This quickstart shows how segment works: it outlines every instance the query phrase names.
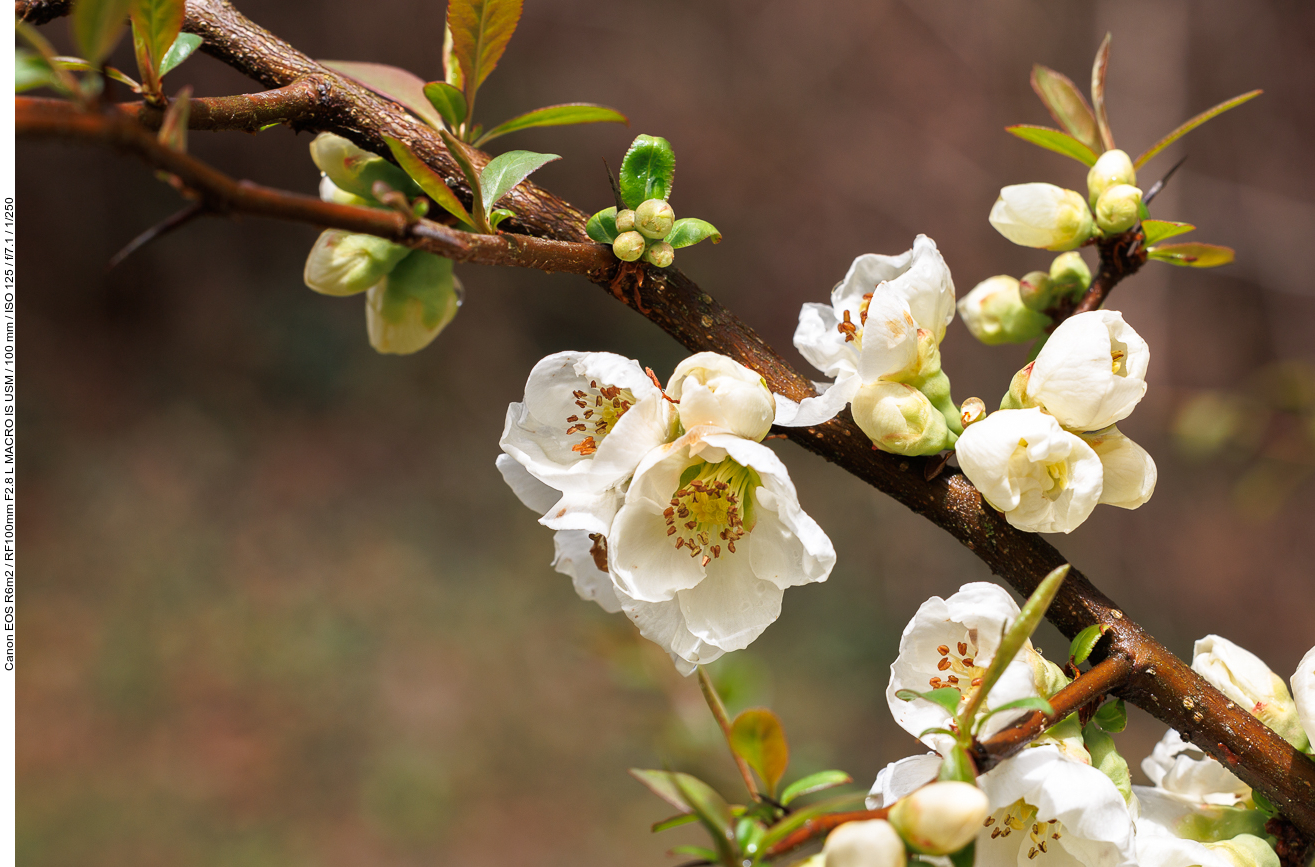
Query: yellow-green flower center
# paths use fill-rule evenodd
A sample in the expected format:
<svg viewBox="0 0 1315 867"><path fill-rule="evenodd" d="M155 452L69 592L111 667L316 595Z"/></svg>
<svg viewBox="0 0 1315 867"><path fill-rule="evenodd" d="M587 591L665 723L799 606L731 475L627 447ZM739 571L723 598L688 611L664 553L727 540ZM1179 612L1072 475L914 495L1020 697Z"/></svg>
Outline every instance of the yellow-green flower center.
<svg viewBox="0 0 1315 867"><path fill-rule="evenodd" d="M595 380L591 380L588 389L574 390L575 405L581 410L567 417L567 435L584 434L581 441L572 446L572 450L584 457L595 453L605 437L615 426L617 422L637 401L630 390L615 386L601 385Z"/></svg>
<svg viewBox="0 0 1315 867"><path fill-rule="evenodd" d="M717 463L698 462L685 470L664 514L668 534L678 550L687 549L691 557L702 557L702 566L723 555L736 553L736 543L751 531L755 522L753 515L753 491L761 482L754 471L727 458Z"/></svg>

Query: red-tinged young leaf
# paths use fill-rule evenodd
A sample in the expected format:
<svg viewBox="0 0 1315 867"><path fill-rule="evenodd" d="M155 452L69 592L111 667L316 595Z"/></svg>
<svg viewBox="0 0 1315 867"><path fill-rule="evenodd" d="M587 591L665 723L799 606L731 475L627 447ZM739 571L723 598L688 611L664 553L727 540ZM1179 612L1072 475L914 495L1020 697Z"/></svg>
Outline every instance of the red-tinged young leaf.
<svg viewBox="0 0 1315 867"><path fill-rule="evenodd" d="M680 793L673 778L678 775L667 771L638 769L632 768L627 772L659 797L683 813L690 813L691 809Z"/></svg>
<svg viewBox="0 0 1315 867"><path fill-rule="evenodd" d="M443 51L444 82L464 92L464 81L460 65L455 55L454 44L451 27L445 20Z"/></svg>
<svg viewBox="0 0 1315 867"><path fill-rule="evenodd" d="M534 110L505 121L482 135L474 144L477 146L503 135L525 129L535 127L607 122L613 122L629 124L628 118L616 110L602 106L586 103L575 103L550 106Z"/></svg>
<svg viewBox="0 0 1315 867"><path fill-rule="evenodd" d="M112 51L121 37L133 0L76 0L72 9L70 22L74 41L82 55L92 67L97 68Z"/></svg>
<svg viewBox="0 0 1315 867"><path fill-rule="evenodd" d="M474 220L461 202L440 176L419 158L401 141L386 135L384 138L399 165L435 203L464 222L474 225Z"/></svg>
<svg viewBox="0 0 1315 867"><path fill-rule="evenodd" d="M188 33L180 33L165 54L159 72L162 77L190 57L203 42L202 37Z"/></svg>
<svg viewBox="0 0 1315 867"><path fill-rule="evenodd" d="M1068 77L1037 63L1033 68L1030 79L1032 87L1057 123L1074 138L1096 153L1102 151L1096 122L1093 112L1080 91Z"/></svg>
<svg viewBox="0 0 1315 867"><path fill-rule="evenodd" d="M1180 126L1156 143L1134 161L1135 168L1140 169L1143 165L1170 145L1191 131L1217 116L1254 98L1263 93L1263 90L1257 89L1233 98L1213 107L1192 118Z"/></svg>
<svg viewBox="0 0 1315 867"><path fill-rule="evenodd" d="M170 103L165 112L158 134L158 140L166 146L174 150L185 153L187 149L187 135L192 89L190 85L182 88Z"/></svg>
<svg viewBox="0 0 1315 867"><path fill-rule="evenodd" d="M425 84L423 93L450 129L455 130L467 118L467 106L465 97L461 90L443 81L436 81Z"/></svg>
<svg viewBox="0 0 1315 867"><path fill-rule="evenodd" d="M1182 222L1147 219L1143 219L1142 225L1145 238L1144 242L1147 246L1156 244L1165 239L1192 231L1196 228L1194 225Z"/></svg>
<svg viewBox="0 0 1315 867"><path fill-rule="evenodd" d="M1116 148L1106 114L1105 101L1105 86L1112 34L1107 32L1096 55L1092 72L1092 105L1102 144L1106 151Z"/></svg>
<svg viewBox="0 0 1315 867"><path fill-rule="evenodd" d="M143 84L143 90L158 99L162 92L159 77L155 69L155 64L150 55L148 47L137 24L133 22L131 26L134 55Z"/></svg>
<svg viewBox="0 0 1315 867"><path fill-rule="evenodd" d="M1184 243L1160 245L1146 249L1149 258L1175 265L1200 268L1215 267L1232 263L1235 258L1235 250L1225 246L1200 243Z"/></svg>
<svg viewBox="0 0 1315 867"><path fill-rule="evenodd" d="M134 0L131 12L135 43L140 43L147 59L150 72L158 79L164 58L181 31L185 10L185 0ZM144 66L142 72L143 78L150 78Z"/></svg>
<svg viewBox="0 0 1315 867"><path fill-rule="evenodd" d="M473 107L477 90L496 66L517 26L522 10L522 0L449 0L447 22L452 34L454 54L461 68L468 105Z"/></svg>
<svg viewBox="0 0 1315 867"><path fill-rule="evenodd" d="M774 795L778 784L788 765L789 751L783 728L778 717L768 709L757 708L746 710L737 716L731 726L730 743L735 752L745 760L765 784L769 795Z"/></svg>
<svg viewBox="0 0 1315 867"><path fill-rule="evenodd" d="M1016 125L1006 127L1006 131L1023 140L1074 159L1088 166L1094 165L1098 158L1098 154L1086 144L1065 132L1046 127L1031 125Z"/></svg>
<svg viewBox="0 0 1315 867"><path fill-rule="evenodd" d="M374 92L400 103L435 129L442 129L442 119L425 94L425 82L413 73L397 67L378 63L343 61L320 61L323 65L352 79Z"/></svg>
<svg viewBox="0 0 1315 867"><path fill-rule="evenodd" d="M83 71L98 71L82 58L63 56L53 58L56 67L62 70ZM113 67L106 66L102 68L106 76L128 87L136 93L140 93L143 87L136 81Z"/></svg>

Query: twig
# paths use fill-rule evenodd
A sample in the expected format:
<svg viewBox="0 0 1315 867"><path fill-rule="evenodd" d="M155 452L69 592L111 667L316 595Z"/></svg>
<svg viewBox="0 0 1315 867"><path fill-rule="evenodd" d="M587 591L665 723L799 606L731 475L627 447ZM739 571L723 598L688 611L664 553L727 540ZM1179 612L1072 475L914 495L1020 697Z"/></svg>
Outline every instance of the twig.
<svg viewBox="0 0 1315 867"><path fill-rule="evenodd" d="M889 807L880 809L824 814L808 820L804 824L768 849L765 857L773 858L787 853L799 847L841 825L850 822L886 818L889 813Z"/></svg>
<svg viewBox="0 0 1315 867"><path fill-rule="evenodd" d="M698 680L706 702L724 736L729 749L751 797L758 800L759 794L747 761L734 749L732 739L732 725L725 707L704 667L698 666Z"/></svg>
<svg viewBox="0 0 1315 867"><path fill-rule="evenodd" d="M107 271L116 267L132 254L146 244L167 234L202 214L206 209L204 202L194 202L141 233L111 258L106 267Z"/></svg>

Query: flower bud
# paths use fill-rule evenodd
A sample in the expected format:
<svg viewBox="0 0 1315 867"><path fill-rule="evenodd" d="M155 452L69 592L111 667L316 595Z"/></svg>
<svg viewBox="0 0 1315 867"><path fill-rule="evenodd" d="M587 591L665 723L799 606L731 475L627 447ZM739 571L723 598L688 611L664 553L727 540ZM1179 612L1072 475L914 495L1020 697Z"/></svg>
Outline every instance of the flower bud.
<svg viewBox="0 0 1315 867"><path fill-rule="evenodd" d="M730 430L740 436L759 442L769 433L775 414L774 396L761 375L727 356L712 352L700 352L680 362L671 376L666 391L673 400L679 401L677 408L681 424L687 430L697 426L710 425Z"/></svg>
<svg viewBox="0 0 1315 867"><path fill-rule="evenodd" d="M670 205L662 199L649 199L640 204L635 211L635 229L646 237L651 239L660 240L666 237L671 231L674 224L674 213Z"/></svg>
<svg viewBox="0 0 1315 867"><path fill-rule="evenodd" d="M622 209L617 212L615 220L618 233L623 233L635 230L635 211L631 209Z"/></svg>
<svg viewBox="0 0 1315 867"><path fill-rule="evenodd" d="M1106 233L1117 234L1131 229L1138 222L1143 192L1135 186L1120 184L1108 188L1100 197L1096 204L1095 213L1097 225Z"/></svg>
<svg viewBox="0 0 1315 867"><path fill-rule="evenodd" d="M984 401L976 397L970 397L963 402L961 406L961 419L962 425L966 428L972 424L985 418L986 412Z"/></svg>
<svg viewBox="0 0 1315 867"><path fill-rule="evenodd" d="M308 287L319 293L334 296L347 296L366 291L384 279L411 251L405 247L374 236L330 229L322 232L308 256L304 271L304 279Z"/></svg>
<svg viewBox="0 0 1315 867"><path fill-rule="evenodd" d="M1029 363L1017 372L1011 380L1010 387L1001 400L1000 409L1025 409L1035 407L1039 405L1036 400L1028 396L1027 389L1035 363Z"/></svg>
<svg viewBox="0 0 1315 867"><path fill-rule="evenodd" d="M1284 681L1253 653L1217 635L1209 635L1195 642L1192 668L1228 697L1299 749L1307 748L1310 742L1299 720L1297 707Z"/></svg>
<svg viewBox="0 0 1315 867"><path fill-rule="evenodd" d="M988 797L981 789L967 782L940 781L917 790L895 804L889 814L889 822L912 848L924 854L943 855L958 851L975 839L990 811Z"/></svg>
<svg viewBox="0 0 1315 867"><path fill-rule="evenodd" d="M987 345L1027 342L1042 335L1051 322L1050 318L1025 306L1021 300L1019 280L1006 275L1000 275L981 282L958 302L959 315L975 338Z"/></svg>
<svg viewBox="0 0 1315 867"><path fill-rule="evenodd" d="M371 344L378 352L388 354L411 354L427 346L455 316L461 303L461 285L452 272L452 260L420 251L412 251L393 270L385 280L371 288L367 296L367 328Z"/></svg>
<svg viewBox="0 0 1315 867"><path fill-rule="evenodd" d="M989 215L989 221L1006 238L1019 245L1061 251L1075 249L1089 239L1095 231L1095 226L1086 201L1079 193L1044 183L1031 183L1004 187Z"/></svg>
<svg viewBox="0 0 1315 867"><path fill-rule="evenodd" d="M645 253L646 241L643 235L636 231L628 231L620 234L613 242L613 252L618 259L628 262L636 261Z"/></svg>
<svg viewBox="0 0 1315 867"><path fill-rule="evenodd" d="M1055 298L1066 296L1075 298L1081 296L1091 284L1092 276L1089 268L1079 252L1069 251L1058 256L1052 263L1049 274L1055 286Z"/></svg>
<svg viewBox="0 0 1315 867"><path fill-rule="evenodd" d="M658 242L649 246L645 252L643 259L656 267L665 268L671 265L674 260L674 250L672 246L665 242Z"/></svg>
<svg viewBox="0 0 1315 867"><path fill-rule="evenodd" d="M880 450L908 456L934 454L953 444L954 436L949 430L944 417L921 391L907 384L878 380L862 386L852 400L851 409L856 422Z"/></svg>
<svg viewBox="0 0 1315 867"><path fill-rule="evenodd" d="M364 150L342 137L329 133L321 133L310 144L311 157L320 170L340 189L351 194L374 202L372 189L375 182L382 181L395 190L403 192L409 199L422 193L405 172L382 157Z"/></svg>
<svg viewBox="0 0 1315 867"><path fill-rule="evenodd" d="M827 838L823 850L824 859L826 867L905 867L907 859L904 843L889 822L879 819L844 823L836 828Z"/></svg>
<svg viewBox="0 0 1315 867"><path fill-rule="evenodd" d="M1103 153L1089 171L1087 178L1089 201L1094 208L1101 195L1112 186L1123 184L1136 186L1136 175L1134 166L1127 153L1118 149L1113 149Z"/></svg>
<svg viewBox="0 0 1315 867"><path fill-rule="evenodd" d="M1040 271L1032 271L1019 280L1019 293L1021 302L1029 309L1038 312L1043 312L1054 304L1055 296L1054 285L1048 273Z"/></svg>
<svg viewBox="0 0 1315 867"><path fill-rule="evenodd" d="M1254 834L1239 834L1227 840L1205 843L1205 847L1213 853L1222 857L1234 867L1277 867L1281 863L1274 849L1264 840Z"/></svg>
<svg viewBox="0 0 1315 867"><path fill-rule="evenodd" d="M1290 681L1299 720L1308 735L1315 734L1315 646L1304 655Z"/></svg>

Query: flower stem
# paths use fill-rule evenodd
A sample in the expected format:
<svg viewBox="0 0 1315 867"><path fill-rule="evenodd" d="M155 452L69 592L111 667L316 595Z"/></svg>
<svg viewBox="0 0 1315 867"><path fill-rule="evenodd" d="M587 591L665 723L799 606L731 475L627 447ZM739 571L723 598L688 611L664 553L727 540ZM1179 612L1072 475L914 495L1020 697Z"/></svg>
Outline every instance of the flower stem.
<svg viewBox="0 0 1315 867"><path fill-rule="evenodd" d="M728 746L750 795L756 800L760 797L747 762L735 750L732 741L731 721L724 705L704 667L700 665L697 670L700 686L708 706L722 731Z"/></svg>

